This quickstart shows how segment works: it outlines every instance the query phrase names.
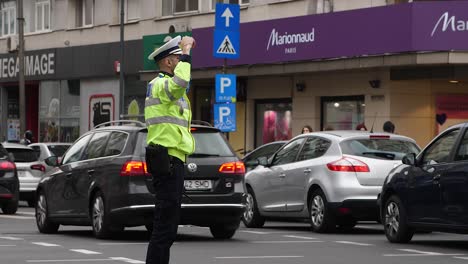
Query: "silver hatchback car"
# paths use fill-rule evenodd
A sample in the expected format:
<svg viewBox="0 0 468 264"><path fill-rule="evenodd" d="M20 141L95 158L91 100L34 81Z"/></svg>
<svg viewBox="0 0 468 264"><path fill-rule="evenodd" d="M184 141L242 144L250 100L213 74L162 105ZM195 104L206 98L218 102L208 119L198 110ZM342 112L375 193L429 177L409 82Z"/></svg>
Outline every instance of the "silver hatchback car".
<svg viewBox="0 0 468 264"><path fill-rule="evenodd" d="M359 220L368 220L379 221L377 198L384 180L391 169L401 164L401 159L408 153L419 153L420 149L413 139L403 136L385 133L373 133L365 131L327 131L304 134L293 138L268 159L260 158L258 162L260 166L247 173L245 177L246 187L248 192L247 207L242 220L247 227L262 227L266 218L288 218L309 219L313 230L317 232L328 232L334 230L337 226L343 228L353 228Z"/></svg>

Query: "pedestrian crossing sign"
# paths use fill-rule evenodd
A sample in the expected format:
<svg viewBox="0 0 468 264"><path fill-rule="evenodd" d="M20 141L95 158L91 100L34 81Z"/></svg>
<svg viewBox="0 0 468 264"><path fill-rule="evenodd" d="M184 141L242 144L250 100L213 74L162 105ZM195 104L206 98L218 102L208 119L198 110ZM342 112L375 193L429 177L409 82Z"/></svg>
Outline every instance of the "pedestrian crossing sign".
<svg viewBox="0 0 468 264"><path fill-rule="evenodd" d="M223 58L234 59L238 58L240 54L239 51L239 37L240 35L238 31L231 31L215 30L214 35L214 45L213 56L219 58Z"/></svg>

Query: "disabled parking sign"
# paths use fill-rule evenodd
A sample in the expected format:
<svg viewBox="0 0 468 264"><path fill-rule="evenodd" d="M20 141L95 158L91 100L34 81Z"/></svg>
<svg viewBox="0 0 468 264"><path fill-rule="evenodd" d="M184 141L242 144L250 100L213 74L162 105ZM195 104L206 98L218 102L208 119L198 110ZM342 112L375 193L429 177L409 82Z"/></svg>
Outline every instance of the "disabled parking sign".
<svg viewBox="0 0 468 264"><path fill-rule="evenodd" d="M219 129L223 132L232 132L236 131L236 104L234 103L222 103L220 104L214 104L214 126Z"/></svg>

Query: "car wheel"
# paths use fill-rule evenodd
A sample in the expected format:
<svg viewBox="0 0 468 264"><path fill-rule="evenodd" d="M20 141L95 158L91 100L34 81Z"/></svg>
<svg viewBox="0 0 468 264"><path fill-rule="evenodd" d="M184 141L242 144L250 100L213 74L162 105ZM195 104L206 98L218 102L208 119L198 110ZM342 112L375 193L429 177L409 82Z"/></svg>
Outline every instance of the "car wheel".
<svg viewBox="0 0 468 264"><path fill-rule="evenodd" d="M329 207L325 196L322 190L318 189L313 192L310 198L309 204L309 208L311 224L312 230L319 233L323 233L333 231L336 227L336 222L335 217L332 213Z"/></svg>
<svg viewBox="0 0 468 264"><path fill-rule="evenodd" d="M393 195L387 200L385 204L384 221L384 231L387 238L390 242L395 243L405 243L409 242L412 238L414 234L414 230L409 226L405 209L401 201L397 196Z"/></svg>
<svg viewBox="0 0 468 264"><path fill-rule="evenodd" d="M2 205L2 212L5 214L15 214L17 212L18 206L18 200L15 200L13 199L9 201Z"/></svg>
<svg viewBox="0 0 468 264"><path fill-rule="evenodd" d="M237 227L228 226L220 225L215 225L217 226L212 226L210 227L210 231L214 238L219 239L228 239L232 238L235 233L237 229Z"/></svg>
<svg viewBox="0 0 468 264"><path fill-rule="evenodd" d="M105 206L105 202L104 197L101 192L97 192L94 196L91 210L92 222L93 233L95 237L101 239L110 238L114 233L123 231L124 227L122 226L112 226L109 217L108 212Z"/></svg>
<svg viewBox="0 0 468 264"><path fill-rule="evenodd" d="M246 208L242 216L242 221L246 227L251 228L258 228L263 227L263 226L265 222L265 218L261 216L258 210L257 204L254 193L253 192L251 188L247 188Z"/></svg>
<svg viewBox="0 0 468 264"><path fill-rule="evenodd" d="M43 192L39 193L39 194L35 209L35 212L36 222L39 232L48 234L57 232L59 228L59 224L53 222L49 219L49 215L47 201L45 194Z"/></svg>

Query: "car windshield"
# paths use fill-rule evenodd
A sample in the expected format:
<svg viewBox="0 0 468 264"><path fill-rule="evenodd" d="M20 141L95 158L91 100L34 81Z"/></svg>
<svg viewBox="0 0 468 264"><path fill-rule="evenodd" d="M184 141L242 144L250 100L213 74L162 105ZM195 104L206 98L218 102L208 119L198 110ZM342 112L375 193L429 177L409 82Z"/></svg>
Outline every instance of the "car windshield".
<svg viewBox="0 0 468 264"><path fill-rule="evenodd" d="M354 139L350 140L347 140L340 143L343 155L344 154L359 156L370 158L380 159L397 160L401 160L405 155L409 153L413 153L418 154L420 151L419 147L415 144L411 142L402 140L388 139Z"/></svg>
<svg viewBox="0 0 468 264"><path fill-rule="evenodd" d="M14 148L8 148L7 151L13 154L14 160L14 162L30 162L37 161L38 159L37 154L34 150L30 149Z"/></svg>
<svg viewBox="0 0 468 264"><path fill-rule="evenodd" d="M59 157L63 156L63 155L70 146L68 145L48 145L48 148L52 155Z"/></svg>

